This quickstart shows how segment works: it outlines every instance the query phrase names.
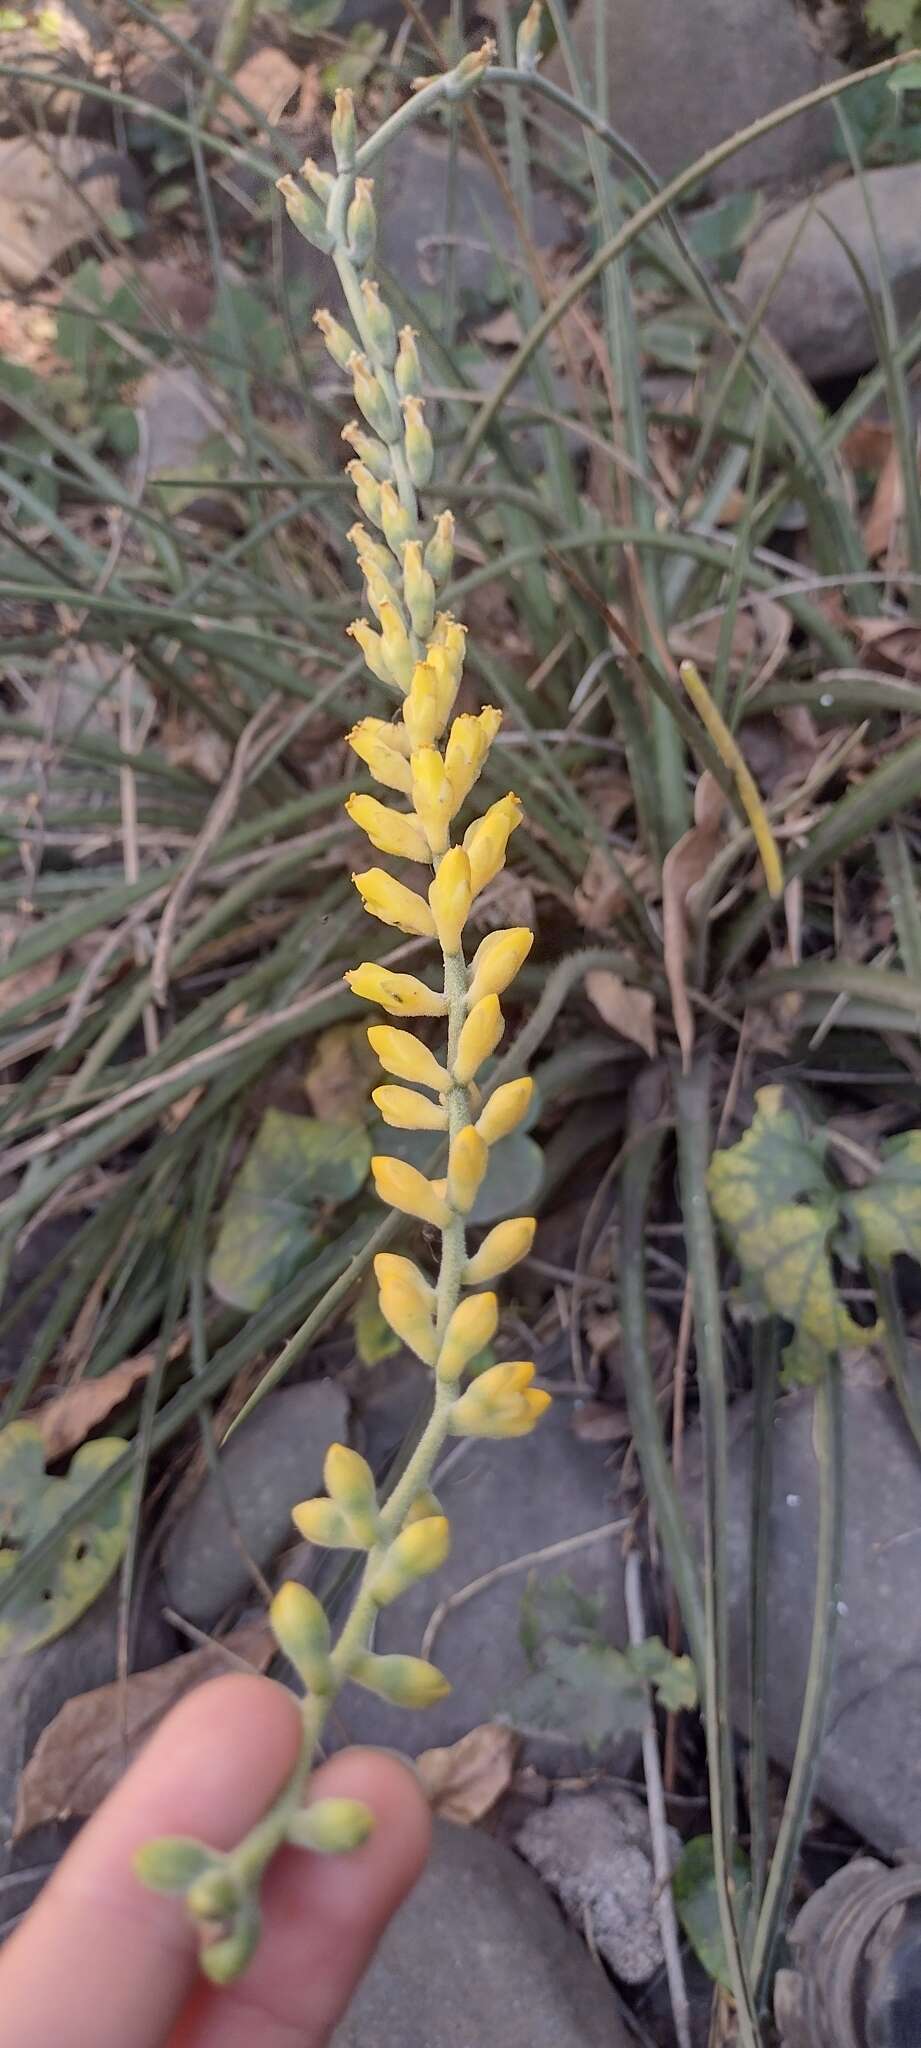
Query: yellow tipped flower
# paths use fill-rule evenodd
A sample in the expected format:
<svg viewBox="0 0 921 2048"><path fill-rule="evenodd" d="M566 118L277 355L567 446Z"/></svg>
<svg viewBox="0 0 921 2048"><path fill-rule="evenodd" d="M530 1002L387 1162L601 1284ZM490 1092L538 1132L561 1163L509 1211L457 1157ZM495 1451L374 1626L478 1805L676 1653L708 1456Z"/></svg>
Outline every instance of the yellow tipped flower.
<svg viewBox="0 0 921 2048"><path fill-rule="evenodd" d="M463 843L470 859L474 897L504 868L509 838L521 821L522 809L519 799L512 792L489 807L486 813L468 828Z"/></svg>
<svg viewBox="0 0 921 2048"><path fill-rule="evenodd" d="M355 995L378 1004L391 1015L436 1017L446 1015L447 999L443 994L434 991L415 977L391 971L375 963L362 963L357 969L347 971L344 977Z"/></svg>
<svg viewBox="0 0 921 2048"><path fill-rule="evenodd" d="M414 1709L426 1708L445 1698L451 1691L450 1683L434 1666L419 1658L402 1655L379 1655L365 1653L356 1660L351 1675L355 1681L391 1704Z"/></svg>
<svg viewBox="0 0 921 2048"><path fill-rule="evenodd" d="M372 1099L385 1123L395 1128L441 1131L447 1129L447 1113L443 1107L414 1090L397 1085L381 1085L372 1091Z"/></svg>
<svg viewBox="0 0 921 2048"><path fill-rule="evenodd" d="M430 861L430 850L421 822L411 814L394 812L371 796L356 793L347 800L345 808L353 823L366 833L372 844L380 851L391 856L426 863Z"/></svg>
<svg viewBox="0 0 921 2048"><path fill-rule="evenodd" d="M444 1515L413 1521L397 1536L375 1571L372 1582L373 1597L378 1606L386 1605L406 1591L411 1585L441 1568L450 1552L450 1525Z"/></svg>
<svg viewBox="0 0 921 2048"><path fill-rule="evenodd" d="M357 126L355 114L353 93L350 87L340 87L335 90L334 111L331 120L331 139L337 167L340 171L351 170L354 164L357 142Z"/></svg>
<svg viewBox="0 0 921 2048"><path fill-rule="evenodd" d="M446 851L453 805L451 787L441 755L435 747L423 747L413 752L410 759L413 804L417 816L422 822L432 854L438 856Z"/></svg>
<svg viewBox="0 0 921 2048"><path fill-rule="evenodd" d="M452 1140L450 1146L446 1192L449 1205L460 1214L467 1214L473 1206L488 1165L488 1148L474 1127L466 1126Z"/></svg>
<svg viewBox="0 0 921 2048"><path fill-rule="evenodd" d="M424 554L424 563L436 585L443 585L449 578L453 569L455 523L453 514L446 509L438 517L433 534L426 546Z"/></svg>
<svg viewBox="0 0 921 2048"><path fill-rule="evenodd" d="M453 790L455 812L461 807L477 780L487 757L491 745L502 723L502 712L488 705L477 715L463 714L453 721L445 750L445 766Z"/></svg>
<svg viewBox="0 0 921 2048"><path fill-rule="evenodd" d="M477 1121L476 1128L488 1145L493 1145L513 1131L527 1112L533 1093L533 1081L529 1076L502 1085L491 1095Z"/></svg>
<svg viewBox="0 0 921 2048"><path fill-rule="evenodd" d="M367 600L376 617L380 621L384 605L388 605L395 608L399 618L398 595L390 579L381 569L376 561L369 556L361 556L359 560L359 567L364 579Z"/></svg>
<svg viewBox="0 0 921 2048"><path fill-rule="evenodd" d="M392 459L386 444L366 432L357 421L350 421L341 430L340 438L353 448L358 464L370 474L372 482L381 483L392 478ZM373 547L379 548L383 558L379 565L389 570L394 566L389 551L374 542ZM372 516L376 524L380 525L380 495L373 495L371 501L376 509ZM352 529L348 536L358 550L358 543L353 537L356 532L360 535L363 530L359 527ZM354 481L353 464L348 464L346 469Z"/></svg>
<svg viewBox="0 0 921 2048"><path fill-rule="evenodd" d="M379 868L372 868L361 873L353 873L352 880L361 897L365 910L382 922L411 935L422 936L434 936L436 928L433 915L424 899Z"/></svg>
<svg viewBox="0 0 921 2048"><path fill-rule="evenodd" d="M377 217L373 199L374 181L366 178L359 178L355 180L354 195L348 207L346 219L349 252L352 262L361 269L369 262L374 252L377 233Z"/></svg>
<svg viewBox="0 0 921 2048"><path fill-rule="evenodd" d="M460 1085L467 1086L474 1078L480 1066L493 1053L504 1032L504 1020L498 999L494 994L483 998L469 1013L461 1030L453 1070L453 1079Z"/></svg>
<svg viewBox="0 0 921 2048"><path fill-rule="evenodd" d="M362 720L348 733L348 743L357 756L368 766L375 779L385 786L407 796L411 794L412 780L408 759L398 743L402 736L399 727L390 725L385 721L368 717Z"/></svg>
<svg viewBox="0 0 921 2048"><path fill-rule="evenodd" d="M307 1540L321 1547L338 1548L356 1548L367 1547L358 1542L348 1517L330 1500L318 1497L298 1504L292 1511L292 1518L301 1535Z"/></svg>
<svg viewBox="0 0 921 2048"><path fill-rule="evenodd" d="M459 952L463 930L469 913L472 897L469 860L461 847L453 847L444 855L428 892L429 901L439 942L446 956L454 956Z"/></svg>
<svg viewBox="0 0 921 2048"><path fill-rule="evenodd" d="M451 1421L452 1432L457 1435L495 1438L519 1436L530 1432L551 1403L550 1395L531 1386L535 1369L532 1362L521 1361L489 1368L475 1379L454 1406Z"/></svg>
<svg viewBox="0 0 921 2048"><path fill-rule="evenodd" d="M414 524L412 517L392 484L384 483L381 489L381 522L387 543L398 560L404 545L413 536Z"/></svg>
<svg viewBox="0 0 921 2048"><path fill-rule="evenodd" d="M502 993L516 976L533 945L534 935L527 927L502 930L492 933L483 940L471 964L468 1002L471 1008L486 995Z"/></svg>
<svg viewBox="0 0 921 2048"><path fill-rule="evenodd" d="M354 348L353 338L345 327L326 309L319 309L313 313L314 324L318 327L328 351L338 367L345 369L349 361Z"/></svg>
<svg viewBox="0 0 921 2048"><path fill-rule="evenodd" d="M270 1606L269 1621L279 1647L292 1664L305 1685L312 1691L321 1693L329 1690L332 1682L332 1669L329 1656L330 1626L321 1604L310 1591L295 1581L288 1581L279 1589Z"/></svg>
<svg viewBox="0 0 921 2048"><path fill-rule="evenodd" d="M402 409L404 424L404 446L407 464L413 484L418 489L425 489L431 480L434 467L434 446L431 433L425 420L423 400L417 395L412 395L402 400Z"/></svg>
<svg viewBox="0 0 921 2048"><path fill-rule="evenodd" d="M389 1026L373 1026L367 1032L369 1043L386 1071L401 1080L422 1085L440 1092L451 1087L451 1078L446 1068L439 1063L426 1045L412 1034Z"/></svg>
<svg viewBox="0 0 921 2048"><path fill-rule="evenodd" d="M435 1184L407 1162L391 1157L378 1155L371 1159L371 1168L377 1195L386 1204L443 1230L451 1219L451 1210Z"/></svg>
<svg viewBox="0 0 921 2048"><path fill-rule="evenodd" d="M391 674L399 687L404 692L409 689L415 664L411 646L405 624L393 602L383 602L380 612L380 624L385 658Z"/></svg>
<svg viewBox="0 0 921 2048"><path fill-rule="evenodd" d="M375 1270L379 1285L379 1307L384 1320L407 1347L427 1365L434 1365L437 1351L433 1306L426 1296L431 1293L409 1260L395 1260L396 1271L375 1259Z"/></svg>
<svg viewBox="0 0 921 2048"><path fill-rule="evenodd" d="M362 460L356 459L346 465L346 471L354 487L359 508L363 516L379 527L382 523L381 494L381 485L369 466Z"/></svg>
<svg viewBox="0 0 921 2048"><path fill-rule="evenodd" d="M453 1312L438 1353L436 1365L438 1379L453 1382L459 1379L466 1367L493 1338L498 1327L498 1300L493 1292L467 1297Z"/></svg>
<svg viewBox="0 0 921 2048"><path fill-rule="evenodd" d="M403 720L412 751L430 747L439 736L444 726L440 714L440 699L438 681L434 668L427 662L416 664L409 689L403 704Z"/></svg>
<svg viewBox="0 0 921 2048"><path fill-rule="evenodd" d="M476 1253L468 1261L464 1270L464 1285L476 1285L495 1280L528 1255L531 1249L536 1231L536 1218L521 1217L508 1220L495 1226L488 1234Z"/></svg>
<svg viewBox="0 0 921 2048"><path fill-rule="evenodd" d="M357 350L351 356L347 367L352 379L353 394L359 409L370 427L385 441L392 441L394 437L394 423L390 401L381 382L364 354Z"/></svg>
<svg viewBox="0 0 921 2048"><path fill-rule="evenodd" d="M396 386L401 397L420 395L422 387L422 373L415 331L408 325L399 330L399 346L394 371Z"/></svg>
<svg viewBox="0 0 921 2048"><path fill-rule="evenodd" d="M351 623L346 630L360 648L367 666L375 678L394 690L399 688L386 653L382 636L373 629L367 619L361 618Z"/></svg>
<svg viewBox="0 0 921 2048"><path fill-rule="evenodd" d="M403 595L414 633L421 639L426 639L432 627L435 607L435 587L432 575L424 565L421 542L412 539L406 543L403 554Z"/></svg>
<svg viewBox="0 0 921 2048"><path fill-rule="evenodd" d="M380 288L376 281L364 279L360 287L364 308L364 318L365 330L376 359L386 367L392 367L395 362L397 350L397 336L392 314L381 298Z"/></svg>
<svg viewBox="0 0 921 2048"><path fill-rule="evenodd" d="M376 1487L373 1474L365 1459L349 1447L341 1444L332 1444L326 1454L323 1475L328 1495L333 1503L346 1517L354 1534L364 1546L372 1544L377 1540L378 1518Z"/></svg>

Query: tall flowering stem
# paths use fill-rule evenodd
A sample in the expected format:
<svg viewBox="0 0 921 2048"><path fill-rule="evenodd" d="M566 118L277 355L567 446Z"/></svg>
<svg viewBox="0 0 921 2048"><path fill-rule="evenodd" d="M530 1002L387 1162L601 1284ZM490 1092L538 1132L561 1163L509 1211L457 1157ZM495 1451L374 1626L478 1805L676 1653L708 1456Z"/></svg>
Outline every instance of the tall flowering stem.
<svg viewBox="0 0 921 2048"><path fill-rule="evenodd" d="M368 1035L385 1077L372 1096L386 1126L445 1134L446 1176L433 1180L397 1156L377 1155L371 1165L379 1198L437 1234L439 1262L431 1279L411 1257L381 1253L375 1261L381 1311L394 1332L432 1371L433 1399L426 1426L394 1490L382 1502L366 1460L343 1444L330 1449L324 1471L326 1494L294 1509L294 1524L311 1543L365 1553L355 1598L337 1640L316 1597L295 1581L283 1585L270 1609L274 1634L304 1684L302 1747L294 1774L269 1812L237 1849L222 1855L182 1837L151 1843L139 1855L137 1868L148 1884L180 1894L202 1930L202 1968L219 1983L243 1970L258 1940L261 1875L281 1843L340 1853L364 1839L373 1817L358 1801L308 1799L314 1756L329 1708L346 1682L356 1682L396 1705L418 1708L445 1696L449 1683L434 1666L412 1655L379 1655L371 1647L378 1611L446 1560L450 1527L428 1485L449 1436L513 1437L529 1433L548 1404L529 1360L494 1365L471 1378L468 1369L497 1332L498 1302L490 1284L529 1251L536 1225L530 1216L502 1222L470 1254L466 1229L494 1146L527 1112L533 1082L516 1078L483 1099L477 1080L504 1033L501 998L527 956L534 936L525 927L492 932L467 961L465 933L474 900L501 869L522 808L511 791L457 832L502 720L495 708L453 715L464 666L465 628L438 603L454 562L454 521L448 509L426 521L419 501L435 469L416 336L408 326L398 332L372 273L377 228L372 183L360 170L381 139L360 149L351 92L341 90L332 123L334 172L307 160L299 178L278 181L292 221L335 262L350 326L326 309L314 315L329 352L351 381L358 417L343 429L360 517L349 533L364 578L368 614L348 627L372 676L394 699L393 717L365 716L348 737L386 798L354 794L345 808L379 853L412 864L409 884L377 864L352 876L367 913L385 925L432 941L440 955L439 985L366 961L345 976L353 991L396 1021L371 1025ZM458 98L473 88L493 55L488 43L419 94ZM437 1051L404 1022L437 1019L442 1039ZM401 108L387 126L394 132L408 111Z"/></svg>

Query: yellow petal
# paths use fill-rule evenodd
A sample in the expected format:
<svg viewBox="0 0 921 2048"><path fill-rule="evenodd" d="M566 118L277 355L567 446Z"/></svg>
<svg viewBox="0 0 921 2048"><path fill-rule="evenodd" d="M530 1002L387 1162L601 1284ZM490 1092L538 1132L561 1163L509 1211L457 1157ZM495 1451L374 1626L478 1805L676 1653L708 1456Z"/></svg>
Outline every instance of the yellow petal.
<svg viewBox="0 0 921 2048"><path fill-rule="evenodd" d="M476 1004L469 1013L460 1032L453 1070L455 1081L466 1086L473 1080L480 1066L493 1052L501 1039L504 1028L504 1021L498 998L490 994Z"/></svg>
<svg viewBox="0 0 921 2048"><path fill-rule="evenodd" d="M447 1181L447 1198L453 1210L466 1215L473 1206L488 1164L488 1148L473 1126L467 1126L453 1138L450 1145Z"/></svg>
<svg viewBox="0 0 921 2048"><path fill-rule="evenodd" d="M509 837L522 820L522 808L519 800L513 793L509 793L490 807L488 811L468 828L463 843L470 859L474 897L504 868Z"/></svg>
<svg viewBox="0 0 921 2048"><path fill-rule="evenodd" d="M427 662L415 665L409 690L403 703L403 719L413 751L431 746L441 733L444 721L440 718L438 681L434 668Z"/></svg>
<svg viewBox="0 0 921 2048"><path fill-rule="evenodd" d="M355 969L348 971L344 977L355 995L378 1004L390 1014L398 1016L443 1016L448 1008L445 996L432 990L413 976L394 972L375 963L363 963Z"/></svg>
<svg viewBox="0 0 921 2048"><path fill-rule="evenodd" d="M352 1667L351 1676L355 1681L392 1704L418 1710L434 1704L447 1696L451 1690L450 1682L432 1665L417 1657L397 1654L380 1655L365 1651Z"/></svg>
<svg viewBox="0 0 921 2048"><path fill-rule="evenodd" d="M462 847L448 849L441 860L435 877L429 888L428 896L436 933L444 953L449 956L456 955L460 949L462 935L470 908L472 897L469 860Z"/></svg>
<svg viewBox="0 0 921 2048"><path fill-rule="evenodd" d="M366 910L383 923L412 935L434 936L436 930L434 918L426 900L379 868L372 868L360 873L353 873L352 880L361 897Z"/></svg>
<svg viewBox="0 0 921 2048"><path fill-rule="evenodd" d="M452 1213L444 1199L433 1184L407 1162L386 1156L375 1156L370 1163L378 1197L388 1205L442 1229L451 1221Z"/></svg>
<svg viewBox="0 0 921 2048"><path fill-rule="evenodd" d="M443 1131L447 1126L447 1114L443 1107L412 1089L394 1085L383 1085L372 1091L372 1099L385 1123L395 1128Z"/></svg>
<svg viewBox="0 0 921 2048"><path fill-rule="evenodd" d="M369 1028L367 1035L370 1044L385 1070L401 1080L425 1086L440 1092L451 1087L451 1078L445 1067L440 1064L427 1046L411 1033L380 1025Z"/></svg>
<svg viewBox="0 0 921 2048"><path fill-rule="evenodd" d="M345 809L354 823L364 831L377 849L391 856L426 863L430 861L430 851L427 838L419 820L412 815L393 811L369 795L353 794L346 802Z"/></svg>
<svg viewBox="0 0 921 2048"><path fill-rule="evenodd" d="M413 805L417 816L422 822L432 854L439 855L447 850L450 821L453 811L453 796L442 756L434 746L414 750L410 760Z"/></svg>
<svg viewBox="0 0 921 2048"><path fill-rule="evenodd" d="M493 932L483 940L471 964L468 1003L471 1008L483 997L490 994L501 994L513 980L533 946L534 935L528 928L520 927Z"/></svg>
<svg viewBox="0 0 921 2048"><path fill-rule="evenodd" d="M492 1292L471 1296L460 1303L453 1313L438 1352L436 1367L439 1380L457 1381L469 1363L492 1340L498 1325L498 1299Z"/></svg>
<svg viewBox="0 0 921 2048"><path fill-rule="evenodd" d="M332 1501L324 1498L314 1498L298 1504L292 1511L292 1518L301 1535L307 1540L323 1547L337 1547L356 1548L360 1547L354 1535L347 1517Z"/></svg>
<svg viewBox="0 0 921 2048"><path fill-rule="evenodd" d="M522 1217L508 1220L495 1226L488 1234L477 1251L467 1263L463 1275L464 1283L476 1285L493 1280L507 1271L530 1252L536 1231L536 1218Z"/></svg>
<svg viewBox="0 0 921 2048"><path fill-rule="evenodd" d="M409 762L399 744L404 739L401 729L382 720L367 718L358 723L348 734L348 743L357 756L366 763L375 779L385 786L408 796L412 790Z"/></svg>
<svg viewBox="0 0 921 2048"><path fill-rule="evenodd" d="M495 1438L519 1436L530 1432L550 1404L550 1395L532 1387L534 1363L521 1361L490 1368L474 1380L452 1410L451 1427L454 1434Z"/></svg>
<svg viewBox="0 0 921 2048"><path fill-rule="evenodd" d="M408 1281L402 1273L384 1271L378 1275L380 1311L388 1325L413 1352L427 1365L434 1365L437 1349L433 1311L422 1298L414 1281Z"/></svg>
<svg viewBox="0 0 921 2048"><path fill-rule="evenodd" d="M445 750L445 763L454 796L455 811L460 808L478 778L487 757L490 746L501 725L502 713L493 707L485 707L478 715L464 714L453 721Z"/></svg>
<svg viewBox="0 0 921 2048"><path fill-rule="evenodd" d="M477 1129L488 1145L493 1145L516 1128L528 1109L533 1093L533 1082L528 1076L499 1086L489 1098L476 1123Z"/></svg>
<svg viewBox="0 0 921 2048"><path fill-rule="evenodd" d="M385 657L391 673L399 688L404 692L409 689L415 664L411 645L405 624L393 602L383 601L380 610L380 625ZM386 484L383 491L389 488Z"/></svg>
<svg viewBox="0 0 921 2048"><path fill-rule="evenodd" d="M288 1581L282 1585L272 1601L269 1612L269 1621L277 1642L305 1684L315 1693L332 1690L333 1676L329 1655L330 1631L328 1620L320 1603L312 1593L295 1581Z"/></svg>
<svg viewBox="0 0 921 2048"><path fill-rule="evenodd" d="M386 653L382 635L374 631L367 619L359 619L349 624L347 631L361 649L366 665L375 677L390 688L399 687Z"/></svg>
<svg viewBox="0 0 921 2048"><path fill-rule="evenodd" d="M330 1498L350 1516L359 1511L376 1510L376 1488L373 1474L366 1460L351 1447L335 1442L327 1451L323 1471L324 1483Z"/></svg>
<svg viewBox="0 0 921 2048"><path fill-rule="evenodd" d="M371 1589L377 1606L387 1605L420 1579L441 1568L450 1552L450 1526L445 1516L434 1516L411 1523L396 1537L373 1574Z"/></svg>
<svg viewBox="0 0 921 2048"><path fill-rule="evenodd" d="M375 1256L373 1263L379 1286L383 1286L385 1281L399 1279L414 1290L420 1305L427 1312L434 1312L437 1300L436 1289L427 1280L415 1262L406 1256L388 1253L380 1253Z"/></svg>

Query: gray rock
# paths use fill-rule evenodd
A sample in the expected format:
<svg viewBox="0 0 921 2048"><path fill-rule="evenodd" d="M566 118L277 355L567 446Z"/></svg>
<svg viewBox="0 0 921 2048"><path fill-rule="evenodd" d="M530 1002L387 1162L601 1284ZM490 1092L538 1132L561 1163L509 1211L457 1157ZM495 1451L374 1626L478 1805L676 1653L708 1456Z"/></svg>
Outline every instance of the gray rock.
<svg viewBox="0 0 921 2048"><path fill-rule="evenodd" d="M766 326L812 380L859 373L875 362L877 351L873 326L857 275L847 253L849 249L878 301L881 271L868 204L879 240L883 274L889 281L902 325L911 324L921 309L921 242L917 231L921 201L921 164L913 164L866 172L862 188L857 178L846 178L818 196L789 263L772 296L765 317ZM753 240L739 272L736 289L748 311L757 305L777 275L808 208L804 205L789 209L769 223Z"/></svg>
<svg viewBox="0 0 921 2048"><path fill-rule="evenodd" d="M208 387L196 370L186 365L162 364L146 372L137 386L135 404L144 426L139 459L145 474L184 473L194 469L198 452L212 434L221 430L222 420Z"/></svg>
<svg viewBox="0 0 921 2048"><path fill-rule="evenodd" d="M608 1524L618 1513L616 1482L599 1447L580 1443L570 1434L566 1404L557 1403L532 1436L517 1442L467 1442L449 1452L444 1479L435 1478L435 1489L454 1530L454 1549L446 1565L380 1614L375 1637L376 1650L418 1653L432 1612L443 1600L495 1568L573 1536ZM563 1558L512 1570L448 1614L438 1631L431 1656L455 1686L451 1695L430 1710L409 1712L392 1708L353 1685L344 1693L338 1717L349 1739L395 1746L414 1755L426 1747L451 1744L472 1727L494 1718L527 1675L528 1667L520 1637L521 1602L531 1574L548 1579L565 1572L581 1590L607 1593L605 1625L610 1641L623 1645L627 1638L619 1541L610 1535ZM573 1745L549 1735L530 1753L553 1769L568 1768ZM635 1756L635 1736L617 1750L621 1761Z"/></svg>
<svg viewBox="0 0 921 2048"><path fill-rule="evenodd" d="M522 1855L556 1895L576 1929L585 1929L593 1946L619 1978L632 1985L647 1982L664 1961L656 1904L656 1893L647 1810L637 1798L614 1786L600 1785L595 1791L581 1794L556 1793L548 1806L529 1815L515 1838ZM681 1848L680 1837L669 1829L673 1867Z"/></svg>
<svg viewBox="0 0 921 2048"><path fill-rule="evenodd" d="M655 172L666 179L738 130L834 76L839 68L818 53L792 0L620 0L608 9L607 35L609 119L628 141L643 154ZM717 192L767 183L795 183L823 167L830 159L834 117L822 108L786 124L730 158L713 176L709 188ZM572 24L584 75L594 74L594 0L584 0ZM569 81L561 58L549 59L547 73L565 86Z"/></svg>
<svg viewBox="0 0 921 2048"><path fill-rule="evenodd" d="M271 1392L231 1438L220 1462L244 1551L262 1569L291 1535L291 1510L297 1502L322 1490L322 1464L330 1444L345 1437L348 1405L340 1387L326 1380ZM163 1570L169 1603L185 1618L204 1628L212 1628L226 1609L239 1600L251 1584L251 1576L226 1515L223 1501L210 1476L176 1521L163 1548Z"/></svg>
<svg viewBox="0 0 921 2048"><path fill-rule="evenodd" d="M628 2048L629 2039L605 1979L536 1878L513 1853L485 1835L441 1823L427 1871L386 1935L343 2024L335 2035L333 2048L380 2048L387 2042L403 2048L482 2048L485 2043L501 2043L501 2048Z"/></svg>
<svg viewBox="0 0 921 2048"><path fill-rule="evenodd" d="M918 1601L918 1561L921 1542L921 1461L891 1391L881 1385L871 1364L851 1368L845 1387L845 1530L834 1690L817 1780L817 1797L881 1852L921 1851L921 1608ZM769 1636L764 1724L769 1753L787 1768L792 1763L805 1684L813 1610L818 1511L812 1396L808 1392L786 1395L776 1412L770 1529ZM735 1718L744 1734L751 1724L747 1693L749 1536L751 1504L752 1417L747 1400L734 1409L731 1432L728 1543ZM686 1485L689 1514L695 1513L695 1464L691 1461Z"/></svg>

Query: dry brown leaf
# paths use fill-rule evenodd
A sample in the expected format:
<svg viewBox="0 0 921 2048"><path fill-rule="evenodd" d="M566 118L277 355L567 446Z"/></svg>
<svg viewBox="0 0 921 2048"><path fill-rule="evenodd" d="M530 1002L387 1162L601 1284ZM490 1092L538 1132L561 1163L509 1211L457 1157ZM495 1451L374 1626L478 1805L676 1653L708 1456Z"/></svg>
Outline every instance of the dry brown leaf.
<svg viewBox="0 0 921 2048"><path fill-rule="evenodd" d="M875 658L883 660L902 674L916 678L921 677L921 629L917 624L909 622L902 623L886 618L860 618L850 624L859 633L862 651L872 651Z"/></svg>
<svg viewBox="0 0 921 2048"><path fill-rule="evenodd" d="M585 976L586 992L602 1019L610 1028L637 1045L651 1058L656 1057L655 999L652 992L628 986L610 969L592 969Z"/></svg>
<svg viewBox="0 0 921 2048"><path fill-rule="evenodd" d="M261 1671L267 1669L276 1645L266 1623L253 1623L237 1629L226 1640L183 1655L150 1670L132 1675L123 1686L117 1681L68 1700L38 1740L20 1781L13 1837L15 1841L45 1821L92 1813L107 1795L157 1725L174 1704L201 1683L227 1669L227 1651Z"/></svg>
<svg viewBox="0 0 921 2048"><path fill-rule="evenodd" d="M609 931L629 900L620 874L602 848L593 847L581 881L574 890L573 903L580 921L587 930L601 932ZM626 849L618 854L620 870L633 884L645 901L653 901L656 891L657 876L655 864L639 849Z"/></svg>
<svg viewBox="0 0 921 2048"><path fill-rule="evenodd" d="M694 801L694 824L670 850L663 864L663 939L664 961L671 997L674 1020L684 1066L687 1070L694 1042L694 1022L686 981L687 914L689 895L705 876L721 843L722 821L726 800L719 785L708 770L698 780Z"/></svg>
<svg viewBox="0 0 921 2048"><path fill-rule="evenodd" d="M322 1120L362 1122L367 1115L370 1089L379 1074L379 1064L369 1047L364 1026L348 1024L330 1026L318 1038L304 1077L304 1085L313 1115Z"/></svg>
<svg viewBox="0 0 921 2048"><path fill-rule="evenodd" d="M27 1415L27 1419L40 1429L46 1459L50 1461L61 1457L84 1442L89 1433L125 1399L135 1385L147 1378L157 1362L159 1353L152 1348L126 1360L98 1378L81 1380ZM179 1356L186 1348L187 1338L182 1334L170 1345L169 1359Z"/></svg>
<svg viewBox="0 0 921 2048"><path fill-rule="evenodd" d="M872 561L888 555L898 537L898 530L905 513L905 494L903 469L897 445L893 442L880 473L869 509L863 522L863 536L868 556Z"/></svg>
<svg viewBox="0 0 921 2048"><path fill-rule="evenodd" d="M248 57L234 76L233 83L237 89L269 123L276 124L296 93L300 96L304 82L302 70L281 49L265 46ZM214 124L224 129L252 127L258 125L232 94L225 94L219 103Z"/></svg>
<svg viewBox="0 0 921 2048"><path fill-rule="evenodd" d="M843 442L842 454L852 468L863 471L874 477L878 477L884 466L893 444L893 431L890 424L883 422L862 420L850 429Z"/></svg>
<svg viewBox="0 0 921 2048"><path fill-rule="evenodd" d="M508 1788L513 1774L518 1743L515 1731L503 1725L490 1723L476 1727L450 1747L433 1749L423 1752L416 1760L416 1768L435 1815L462 1825L473 1825L485 1817Z"/></svg>

